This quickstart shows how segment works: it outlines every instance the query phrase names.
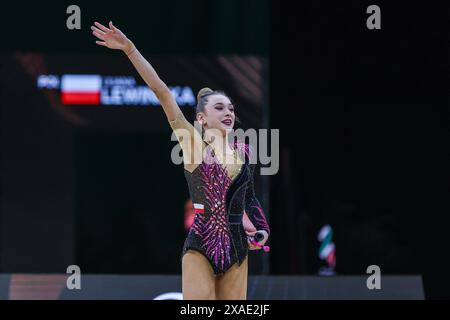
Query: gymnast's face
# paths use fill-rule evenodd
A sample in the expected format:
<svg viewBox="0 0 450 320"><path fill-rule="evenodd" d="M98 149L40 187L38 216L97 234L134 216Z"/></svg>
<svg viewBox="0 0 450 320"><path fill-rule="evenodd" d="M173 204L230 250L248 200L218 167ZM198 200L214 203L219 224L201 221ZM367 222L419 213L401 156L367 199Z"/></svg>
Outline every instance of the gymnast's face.
<svg viewBox="0 0 450 320"><path fill-rule="evenodd" d="M208 101L205 107L204 112L200 112L197 114L197 118L203 125L207 129L217 129L224 135L231 131L234 127L235 119L234 107L229 98L221 94L216 94L208 97Z"/></svg>

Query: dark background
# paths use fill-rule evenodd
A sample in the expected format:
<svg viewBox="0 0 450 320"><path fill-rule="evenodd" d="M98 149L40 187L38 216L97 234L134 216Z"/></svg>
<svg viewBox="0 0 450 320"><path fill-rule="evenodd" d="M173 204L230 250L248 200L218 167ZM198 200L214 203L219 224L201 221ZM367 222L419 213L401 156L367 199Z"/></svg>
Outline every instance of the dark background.
<svg viewBox="0 0 450 320"><path fill-rule="evenodd" d="M291 237L282 242L273 239L273 261L287 261L283 264L272 263L272 273L314 272L318 269L316 233L325 222L334 227L334 239L337 249L337 272L343 274L364 273L368 265L377 264L384 273L396 274L413 273L422 274L427 298L448 298L449 281L446 272L450 260L448 222L450 184L448 175L449 151L447 147L449 140L449 56L448 9L433 2L378 2L350 1L342 2L308 1L295 8L291 2L273 6L272 17L271 67L272 75L272 126L282 128L282 170L272 180L272 218L274 230L289 230ZM381 6L382 30L367 30L365 10L370 3ZM289 33L289 37L280 37L284 33Z"/></svg>
<svg viewBox="0 0 450 320"><path fill-rule="evenodd" d="M422 274L427 298L449 298L447 267L450 262L448 222L450 185L449 158L449 9L438 2L363 2L303 1L299 4L285 1L204 1L105 2L81 3L82 31L68 31L65 27L65 8L73 2L21 4L1 4L0 25L2 29L1 53L27 51L99 53L104 48L97 48L88 28L94 19L106 22L109 18L118 26L126 26L127 33L147 54L201 54L234 53L266 55L270 62L270 128L280 128L280 172L270 179L270 222L272 229L270 263L270 274L315 274L319 267L317 233L323 224L330 223L334 230L334 241L337 248L337 274L364 274L368 265L378 264L384 274ZM67 221L50 220L56 226L65 226L68 230L66 242L73 246L68 253L46 238L49 245L59 248L50 260L35 264L37 270L10 270L5 267L9 261L2 261L2 272L31 271L51 272L76 261L72 223L69 216ZM381 6L382 30L368 30L366 9L371 3ZM2 236L2 251L9 250L22 258L31 254L29 248L34 238L25 239L17 249ZM2 210L2 230L20 228L20 221L12 228L6 211ZM39 187L37 180L32 180L28 193ZM73 181L63 175L60 181ZM73 187L70 183L66 187L71 194ZM7 94L2 84L0 94ZM146 272L137 266L135 272ZM76 137L83 142L83 134Z"/></svg>

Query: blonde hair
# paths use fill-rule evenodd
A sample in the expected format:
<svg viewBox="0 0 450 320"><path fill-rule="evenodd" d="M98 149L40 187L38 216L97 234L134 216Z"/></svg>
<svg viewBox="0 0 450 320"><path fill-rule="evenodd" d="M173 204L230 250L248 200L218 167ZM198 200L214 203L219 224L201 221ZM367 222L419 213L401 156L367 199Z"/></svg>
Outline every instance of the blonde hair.
<svg viewBox="0 0 450 320"><path fill-rule="evenodd" d="M196 112L204 112L206 104L208 103L208 97L212 95L216 95L217 94L225 96L229 98L223 91L219 90L213 90L207 87L200 89L197 95L197 103Z"/></svg>

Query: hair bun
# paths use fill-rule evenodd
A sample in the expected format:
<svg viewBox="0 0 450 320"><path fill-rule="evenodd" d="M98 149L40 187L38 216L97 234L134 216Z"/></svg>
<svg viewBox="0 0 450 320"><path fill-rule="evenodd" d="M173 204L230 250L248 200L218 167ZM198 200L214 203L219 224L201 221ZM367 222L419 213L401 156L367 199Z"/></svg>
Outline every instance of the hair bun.
<svg viewBox="0 0 450 320"><path fill-rule="evenodd" d="M213 90L207 87L200 89L197 95L197 101L201 99L201 98L214 92Z"/></svg>

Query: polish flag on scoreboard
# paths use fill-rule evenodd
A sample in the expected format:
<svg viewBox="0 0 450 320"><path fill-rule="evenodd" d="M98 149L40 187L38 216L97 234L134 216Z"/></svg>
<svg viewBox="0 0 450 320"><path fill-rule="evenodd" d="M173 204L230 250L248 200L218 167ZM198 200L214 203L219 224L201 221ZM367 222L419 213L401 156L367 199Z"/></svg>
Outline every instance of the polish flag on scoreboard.
<svg viewBox="0 0 450 320"><path fill-rule="evenodd" d="M94 105L100 105L100 96L102 79L100 75L77 75L73 74L71 75L63 75L61 81L61 100L63 104Z"/></svg>

